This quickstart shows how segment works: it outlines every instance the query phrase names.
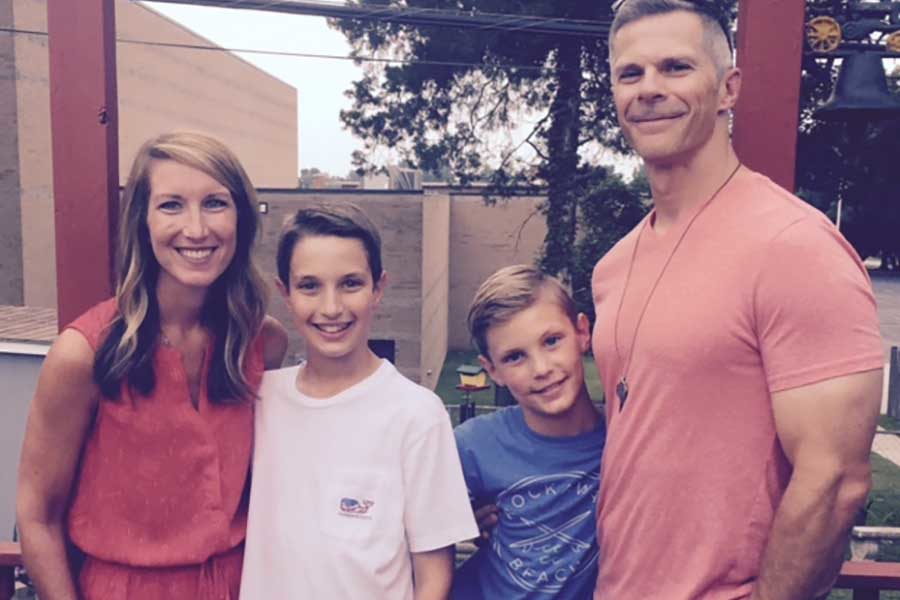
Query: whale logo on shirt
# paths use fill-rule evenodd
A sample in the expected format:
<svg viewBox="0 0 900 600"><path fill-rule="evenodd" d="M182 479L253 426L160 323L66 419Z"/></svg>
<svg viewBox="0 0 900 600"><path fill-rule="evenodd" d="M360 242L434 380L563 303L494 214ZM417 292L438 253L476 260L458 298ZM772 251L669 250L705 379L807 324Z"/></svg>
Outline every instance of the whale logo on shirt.
<svg viewBox="0 0 900 600"><path fill-rule="evenodd" d="M365 515L374 504L375 502L367 499L359 500L352 498L342 497L340 501L340 511L342 514L358 516L361 515Z"/></svg>

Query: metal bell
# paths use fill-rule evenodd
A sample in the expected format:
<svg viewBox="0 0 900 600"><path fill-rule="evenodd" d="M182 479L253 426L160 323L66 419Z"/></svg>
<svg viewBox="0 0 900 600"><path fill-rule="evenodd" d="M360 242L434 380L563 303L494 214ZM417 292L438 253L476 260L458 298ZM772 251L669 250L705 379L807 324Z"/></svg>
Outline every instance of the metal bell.
<svg viewBox="0 0 900 600"><path fill-rule="evenodd" d="M815 112L815 117L821 120L832 121L873 121L900 118L900 99L889 92L881 55L877 53L864 51L849 55L843 59L836 84L830 99Z"/></svg>

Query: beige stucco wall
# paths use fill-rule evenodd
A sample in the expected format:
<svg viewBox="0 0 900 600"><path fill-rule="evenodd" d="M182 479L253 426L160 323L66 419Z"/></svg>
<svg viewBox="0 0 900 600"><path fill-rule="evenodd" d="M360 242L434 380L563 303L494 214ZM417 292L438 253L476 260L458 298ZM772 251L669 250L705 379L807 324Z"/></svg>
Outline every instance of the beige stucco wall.
<svg viewBox="0 0 900 600"><path fill-rule="evenodd" d="M260 194L260 200L269 203L269 213L263 216L263 234L257 253L258 264L270 281L274 281L276 271L275 262L278 234L285 219L300 208L314 204L337 202L354 202L363 209L379 229L383 245L382 258L388 281L383 299L372 326L370 338L394 340L396 344L396 367L413 381L420 381L421 369L421 309L422 305L423 211L421 194L346 194L287 192L266 191ZM283 301L275 292L270 303L270 313L287 325L291 324L291 316ZM289 325L290 339L287 363L296 363L303 355L303 342Z"/></svg>
<svg viewBox="0 0 900 600"><path fill-rule="evenodd" d="M15 78L15 36L8 34L0 34L0 129L3 133L0 144L0 304L16 305L23 303L21 236L21 209L19 201L19 172L18 165L17 104ZM8 2L0 2L0 27L9 28L13 26L12 5Z"/></svg>
<svg viewBox="0 0 900 600"><path fill-rule="evenodd" d="M450 258L448 347L454 350L469 350L471 346L466 327L466 313L475 292L483 280L499 268L510 264L535 262L546 234L545 218L537 210L542 197L516 197L498 200L494 205L485 205L483 196L455 194L451 196L450 217Z"/></svg>
<svg viewBox="0 0 900 600"><path fill-rule="evenodd" d="M41 307L56 307L55 242L53 228L52 184L48 62L48 37L39 35L15 34L17 118L17 148L19 164L21 227L21 257L23 268L23 303ZM47 28L46 19L46 2L42 0L14 0L12 4L15 25L17 29L46 32Z"/></svg>
<svg viewBox="0 0 900 600"><path fill-rule="evenodd" d="M436 386L442 366L446 357L448 328L449 249L449 233L450 203L448 195L426 194L422 202L423 222L422 257L421 348L421 369L420 384L432 389Z"/></svg>
<svg viewBox="0 0 900 600"><path fill-rule="evenodd" d="M125 182L132 159L141 142L160 132L181 127L204 131L224 140L239 157L257 187L297 187L297 96L295 88L261 71L228 52L165 48L122 42L117 43L117 82L119 98L120 181ZM52 175L47 36L15 34L16 137L0 137L0 144L17 143L21 222L21 257L24 304L38 307L56 307L55 250L53 230ZM148 8L127 0L116 0L117 38L129 40L145 40L204 45L212 44ZM11 4L15 28L46 32L46 0L13 0ZM0 264L8 260L13 251L0 245ZM4 204L15 200L1 195Z"/></svg>
<svg viewBox="0 0 900 600"><path fill-rule="evenodd" d="M164 131L181 128L195 129L213 134L236 152L256 187L293 188L298 187L297 89L228 52L163 47L122 42L130 40L211 46L215 45L151 9L132 2L118 0L116 4L117 46L117 66L120 124L119 132L120 176L125 181L133 157L143 141Z"/></svg>

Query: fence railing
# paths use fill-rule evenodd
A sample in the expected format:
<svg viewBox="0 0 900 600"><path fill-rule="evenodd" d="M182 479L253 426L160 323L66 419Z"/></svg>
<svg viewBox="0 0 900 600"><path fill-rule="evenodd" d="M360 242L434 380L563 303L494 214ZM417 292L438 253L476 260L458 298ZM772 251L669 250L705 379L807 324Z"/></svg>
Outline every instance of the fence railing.
<svg viewBox="0 0 900 600"><path fill-rule="evenodd" d="M10 542L0 542L0 600L7 600L14 594L15 578L15 572L16 568L22 565L21 553L20 548L18 543Z"/></svg>
<svg viewBox="0 0 900 600"><path fill-rule="evenodd" d="M900 590L900 563L891 563L867 561L849 561L844 563L835 588L853 590L853 600L878 600L880 591L893 591ZM0 600L8 600L14 593L16 568L22 565L21 551L18 543L8 542L0 542ZM474 551L474 547L465 547L468 552Z"/></svg>

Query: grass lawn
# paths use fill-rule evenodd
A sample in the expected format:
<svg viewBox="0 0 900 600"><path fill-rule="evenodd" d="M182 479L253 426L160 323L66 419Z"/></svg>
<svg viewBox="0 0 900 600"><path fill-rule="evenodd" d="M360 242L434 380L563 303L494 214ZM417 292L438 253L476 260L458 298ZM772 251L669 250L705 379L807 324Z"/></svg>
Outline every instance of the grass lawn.
<svg viewBox="0 0 900 600"><path fill-rule="evenodd" d="M889 430L900 431L900 420L891 417L886 415L882 415L879 419L878 425L883 428Z"/></svg>
<svg viewBox="0 0 900 600"><path fill-rule="evenodd" d="M870 494L866 525L900 526L900 468L876 454L872 454L873 480L873 488ZM900 562L900 547L893 547L885 548L877 560ZM852 599L852 593L848 590L839 590L831 593L828 600L848 600ZM900 600L900 592L881 592L880 600Z"/></svg>

